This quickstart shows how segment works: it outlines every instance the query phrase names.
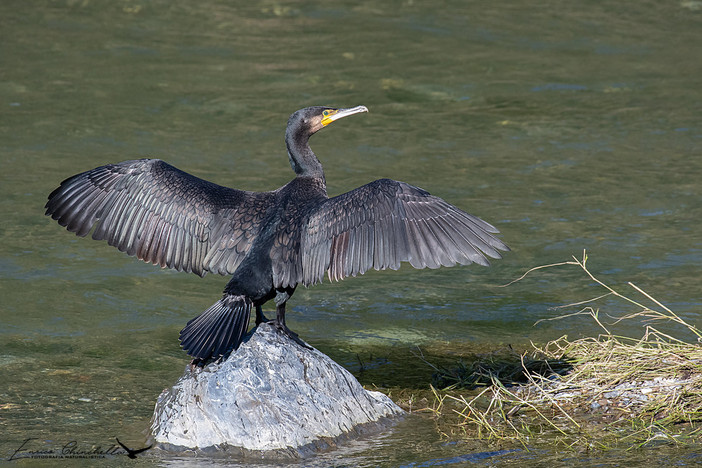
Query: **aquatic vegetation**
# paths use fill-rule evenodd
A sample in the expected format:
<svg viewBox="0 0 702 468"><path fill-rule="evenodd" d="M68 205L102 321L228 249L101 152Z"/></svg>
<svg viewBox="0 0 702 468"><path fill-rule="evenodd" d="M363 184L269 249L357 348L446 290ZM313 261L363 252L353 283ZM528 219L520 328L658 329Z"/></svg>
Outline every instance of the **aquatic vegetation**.
<svg viewBox="0 0 702 468"><path fill-rule="evenodd" d="M504 444L517 443L530 448L541 442L554 443L577 450L637 447L656 444L681 444L698 442L702 434L702 348L699 343L684 342L653 327L653 323L668 322L684 328L702 340L701 332L634 284L628 283L649 305L635 301L598 280L587 268L587 256L584 252L582 259L532 269L523 276L541 268L566 265L576 265L598 286L607 292L591 300L565 306L585 306L576 312L557 318L562 319L584 315L591 317L603 331L599 336L570 340L567 335L524 353L492 355L469 365L461 363L454 369L436 368L433 401L424 408L435 416L439 430L449 437L490 440ZM635 306L638 311L618 317L614 323L626 320L641 320L644 325L643 335L637 339L612 334L595 302L609 296L613 296Z"/></svg>

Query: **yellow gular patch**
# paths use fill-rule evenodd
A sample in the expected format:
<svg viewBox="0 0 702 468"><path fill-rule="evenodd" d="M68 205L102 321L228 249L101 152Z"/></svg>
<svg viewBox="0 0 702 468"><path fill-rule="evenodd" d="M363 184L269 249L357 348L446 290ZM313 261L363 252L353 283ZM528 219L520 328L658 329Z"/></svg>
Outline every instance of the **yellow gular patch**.
<svg viewBox="0 0 702 468"><path fill-rule="evenodd" d="M337 113L338 113L338 110L333 110L329 109L331 110L324 110L322 114L322 120L321 122L323 126L325 126L329 124L333 121L331 117Z"/></svg>

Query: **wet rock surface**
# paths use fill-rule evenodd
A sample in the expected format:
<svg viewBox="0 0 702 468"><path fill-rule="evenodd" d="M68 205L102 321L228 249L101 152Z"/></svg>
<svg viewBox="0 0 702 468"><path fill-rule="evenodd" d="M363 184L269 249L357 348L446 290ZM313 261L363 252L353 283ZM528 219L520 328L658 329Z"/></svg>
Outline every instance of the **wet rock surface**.
<svg viewBox="0 0 702 468"><path fill-rule="evenodd" d="M209 451L220 450L255 455L304 456L334 444L339 440L381 430L404 412L384 394L365 390L349 372L316 349L306 349L266 324L258 327L246 342L223 363L214 363L202 368L187 368L184 374L172 388L164 390L158 399L152 422L152 435L161 449L181 451L192 449Z"/></svg>

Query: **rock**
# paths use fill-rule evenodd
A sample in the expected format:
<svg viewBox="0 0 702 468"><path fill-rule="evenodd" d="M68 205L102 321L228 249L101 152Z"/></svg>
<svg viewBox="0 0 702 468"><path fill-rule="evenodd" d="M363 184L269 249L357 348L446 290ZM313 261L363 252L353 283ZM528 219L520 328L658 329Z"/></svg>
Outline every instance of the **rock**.
<svg viewBox="0 0 702 468"><path fill-rule="evenodd" d="M212 449L238 452L245 455L298 457L308 455L335 443L339 439L386 428L391 419L404 413L385 394L365 390L349 372L316 349L306 349L267 325L261 325L224 363L212 363L204 368L187 368L184 374L171 389L164 390L158 398L151 427L155 442L163 449L182 451L186 449Z"/></svg>

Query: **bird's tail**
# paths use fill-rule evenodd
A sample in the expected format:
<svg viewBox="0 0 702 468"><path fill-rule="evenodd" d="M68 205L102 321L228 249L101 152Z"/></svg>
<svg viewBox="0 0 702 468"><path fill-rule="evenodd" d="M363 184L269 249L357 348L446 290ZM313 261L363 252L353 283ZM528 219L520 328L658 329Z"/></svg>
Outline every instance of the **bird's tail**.
<svg viewBox="0 0 702 468"><path fill-rule="evenodd" d="M236 350L241 343L248 327L252 304L251 300L244 296L238 296L225 294L223 298L214 304L200 315L189 321L180 333L180 342L183 349L191 356L197 359L206 360L210 358L217 358L232 350Z"/></svg>

